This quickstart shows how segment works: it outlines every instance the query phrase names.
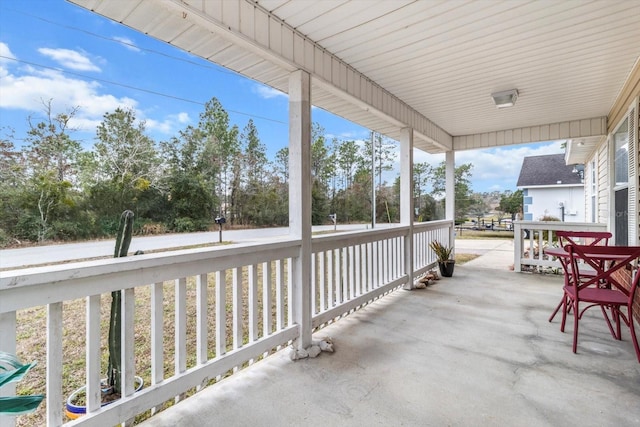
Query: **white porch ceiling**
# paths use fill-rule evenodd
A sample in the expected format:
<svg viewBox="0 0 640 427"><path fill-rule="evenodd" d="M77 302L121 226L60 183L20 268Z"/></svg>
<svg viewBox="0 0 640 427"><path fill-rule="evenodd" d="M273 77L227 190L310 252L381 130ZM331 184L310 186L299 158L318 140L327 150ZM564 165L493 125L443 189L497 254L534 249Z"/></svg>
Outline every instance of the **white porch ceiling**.
<svg viewBox="0 0 640 427"><path fill-rule="evenodd" d="M286 92L289 72L300 67L312 73L313 104L396 139L402 127L410 126L417 130L416 147L432 153L450 149L459 150L565 138L595 138L606 133L606 117L640 54L640 9L636 0L538 0L483 1L461 0L184 0L69 0L77 4L261 82ZM497 110L489 94L517 87L520 94L515 107Z"/></svg>

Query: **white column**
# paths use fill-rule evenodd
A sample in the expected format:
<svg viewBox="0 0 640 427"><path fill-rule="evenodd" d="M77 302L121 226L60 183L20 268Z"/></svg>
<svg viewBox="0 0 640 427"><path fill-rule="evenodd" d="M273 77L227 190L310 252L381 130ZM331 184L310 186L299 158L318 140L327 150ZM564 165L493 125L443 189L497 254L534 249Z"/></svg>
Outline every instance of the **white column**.
<svg viewBox="0 0 640 427"><path fill-rule="evenodd" d="M455 155L454 151L447 151L445 155L445 202L446 208L445 215L445 219L453 221L454 225L450 230L449 245L453 247L455 236L454 234L455 230Z"/></svg>
<svg viewBox="0 0 640 427"><path fill-rule="evenodd" d="M414 269L413 262L413 232L414 212L413 179L413 128L403 128L400 143L400 221L402 225L410 227L408 233L405 237L404 250L404 261L405 271L407 275L407 281L404 286L404 289L413 289L413 273Z"/></svg>
<svg viewBox="0 0 640 427"><path fill-rule="evenodd" d="M301 245L298 257L293 260L292 279L293 293L292 302L292 314L293 320L300 328L300 336L295 345L297 349L307 349L311 344L311 199L311 128L310 75L302 70L298 70L290 74L289 85L289 232L291 236L301 239Z"/></svg>

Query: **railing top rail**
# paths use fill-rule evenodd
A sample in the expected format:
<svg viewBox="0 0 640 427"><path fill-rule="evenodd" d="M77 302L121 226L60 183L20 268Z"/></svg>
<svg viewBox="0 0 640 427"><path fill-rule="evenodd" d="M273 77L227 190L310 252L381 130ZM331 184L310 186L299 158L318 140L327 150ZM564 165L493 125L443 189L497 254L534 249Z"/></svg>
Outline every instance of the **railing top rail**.
<svg viewBox="0 0 640 427"><path fill-rule="evenodd" d="M157 268L195 263L205 260L211 263L218 263L224 269L229 260L242 256L250 255L259 262L281 256L283 250L297 248L301 243L299 239L290 239L286 238L274 242L266 243L242 243L231 246L221 246L171 251L119 258L112 258L21 269L0 272L0 292L20 287L65 281L92 278L115 274L124 274Z"/></svg>
<svg viewBox="0 0 640 427"><path fill-rule="evenodd" d="M525 229L530 228L534 229L557 230L594 231L607 231L607 225L600 223L571 222L551 221L514 221L513 223L515 227Z"/></svg>

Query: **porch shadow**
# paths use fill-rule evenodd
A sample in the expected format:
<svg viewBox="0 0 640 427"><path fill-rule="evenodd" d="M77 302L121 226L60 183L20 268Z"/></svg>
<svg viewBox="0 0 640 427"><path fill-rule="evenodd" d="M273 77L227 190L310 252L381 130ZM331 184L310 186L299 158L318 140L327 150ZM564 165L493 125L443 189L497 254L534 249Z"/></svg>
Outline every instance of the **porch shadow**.
<svg viewBox="0 0 640 427"><path fill-rule="evenodd" d="M453 277L442 279L425 290L398 291L319 331L316 336L332 336L336 353L322 353L318 358L291 362L285 349L143 422L144 427L175 426L361 426L366 425L405 426L480 425L547 426L551 425L636 426L640 424L640 370L627 329L621 342L613 340L599 312L588 313L581 325L578 354L571 353L571 328L561 334L558 322L548 323L547 319L561 293L562 277L457 266Z"/></svg>

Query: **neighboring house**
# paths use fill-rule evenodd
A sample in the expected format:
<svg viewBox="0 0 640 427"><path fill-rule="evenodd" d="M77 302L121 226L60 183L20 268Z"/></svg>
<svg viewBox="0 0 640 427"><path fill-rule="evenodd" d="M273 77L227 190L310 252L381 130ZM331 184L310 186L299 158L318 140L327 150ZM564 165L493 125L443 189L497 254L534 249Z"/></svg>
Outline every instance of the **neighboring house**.
<svg viewBox="0 0 640 427"><path fill-rule="evenodd" d="M574 165L566 165L564 154L548 155L525 157L522 166L517 184L518 189L523 191L523 220L540 220L545 217L554 217L567 222L585 222L583 170L581 166L574 169Z"/></svg>

